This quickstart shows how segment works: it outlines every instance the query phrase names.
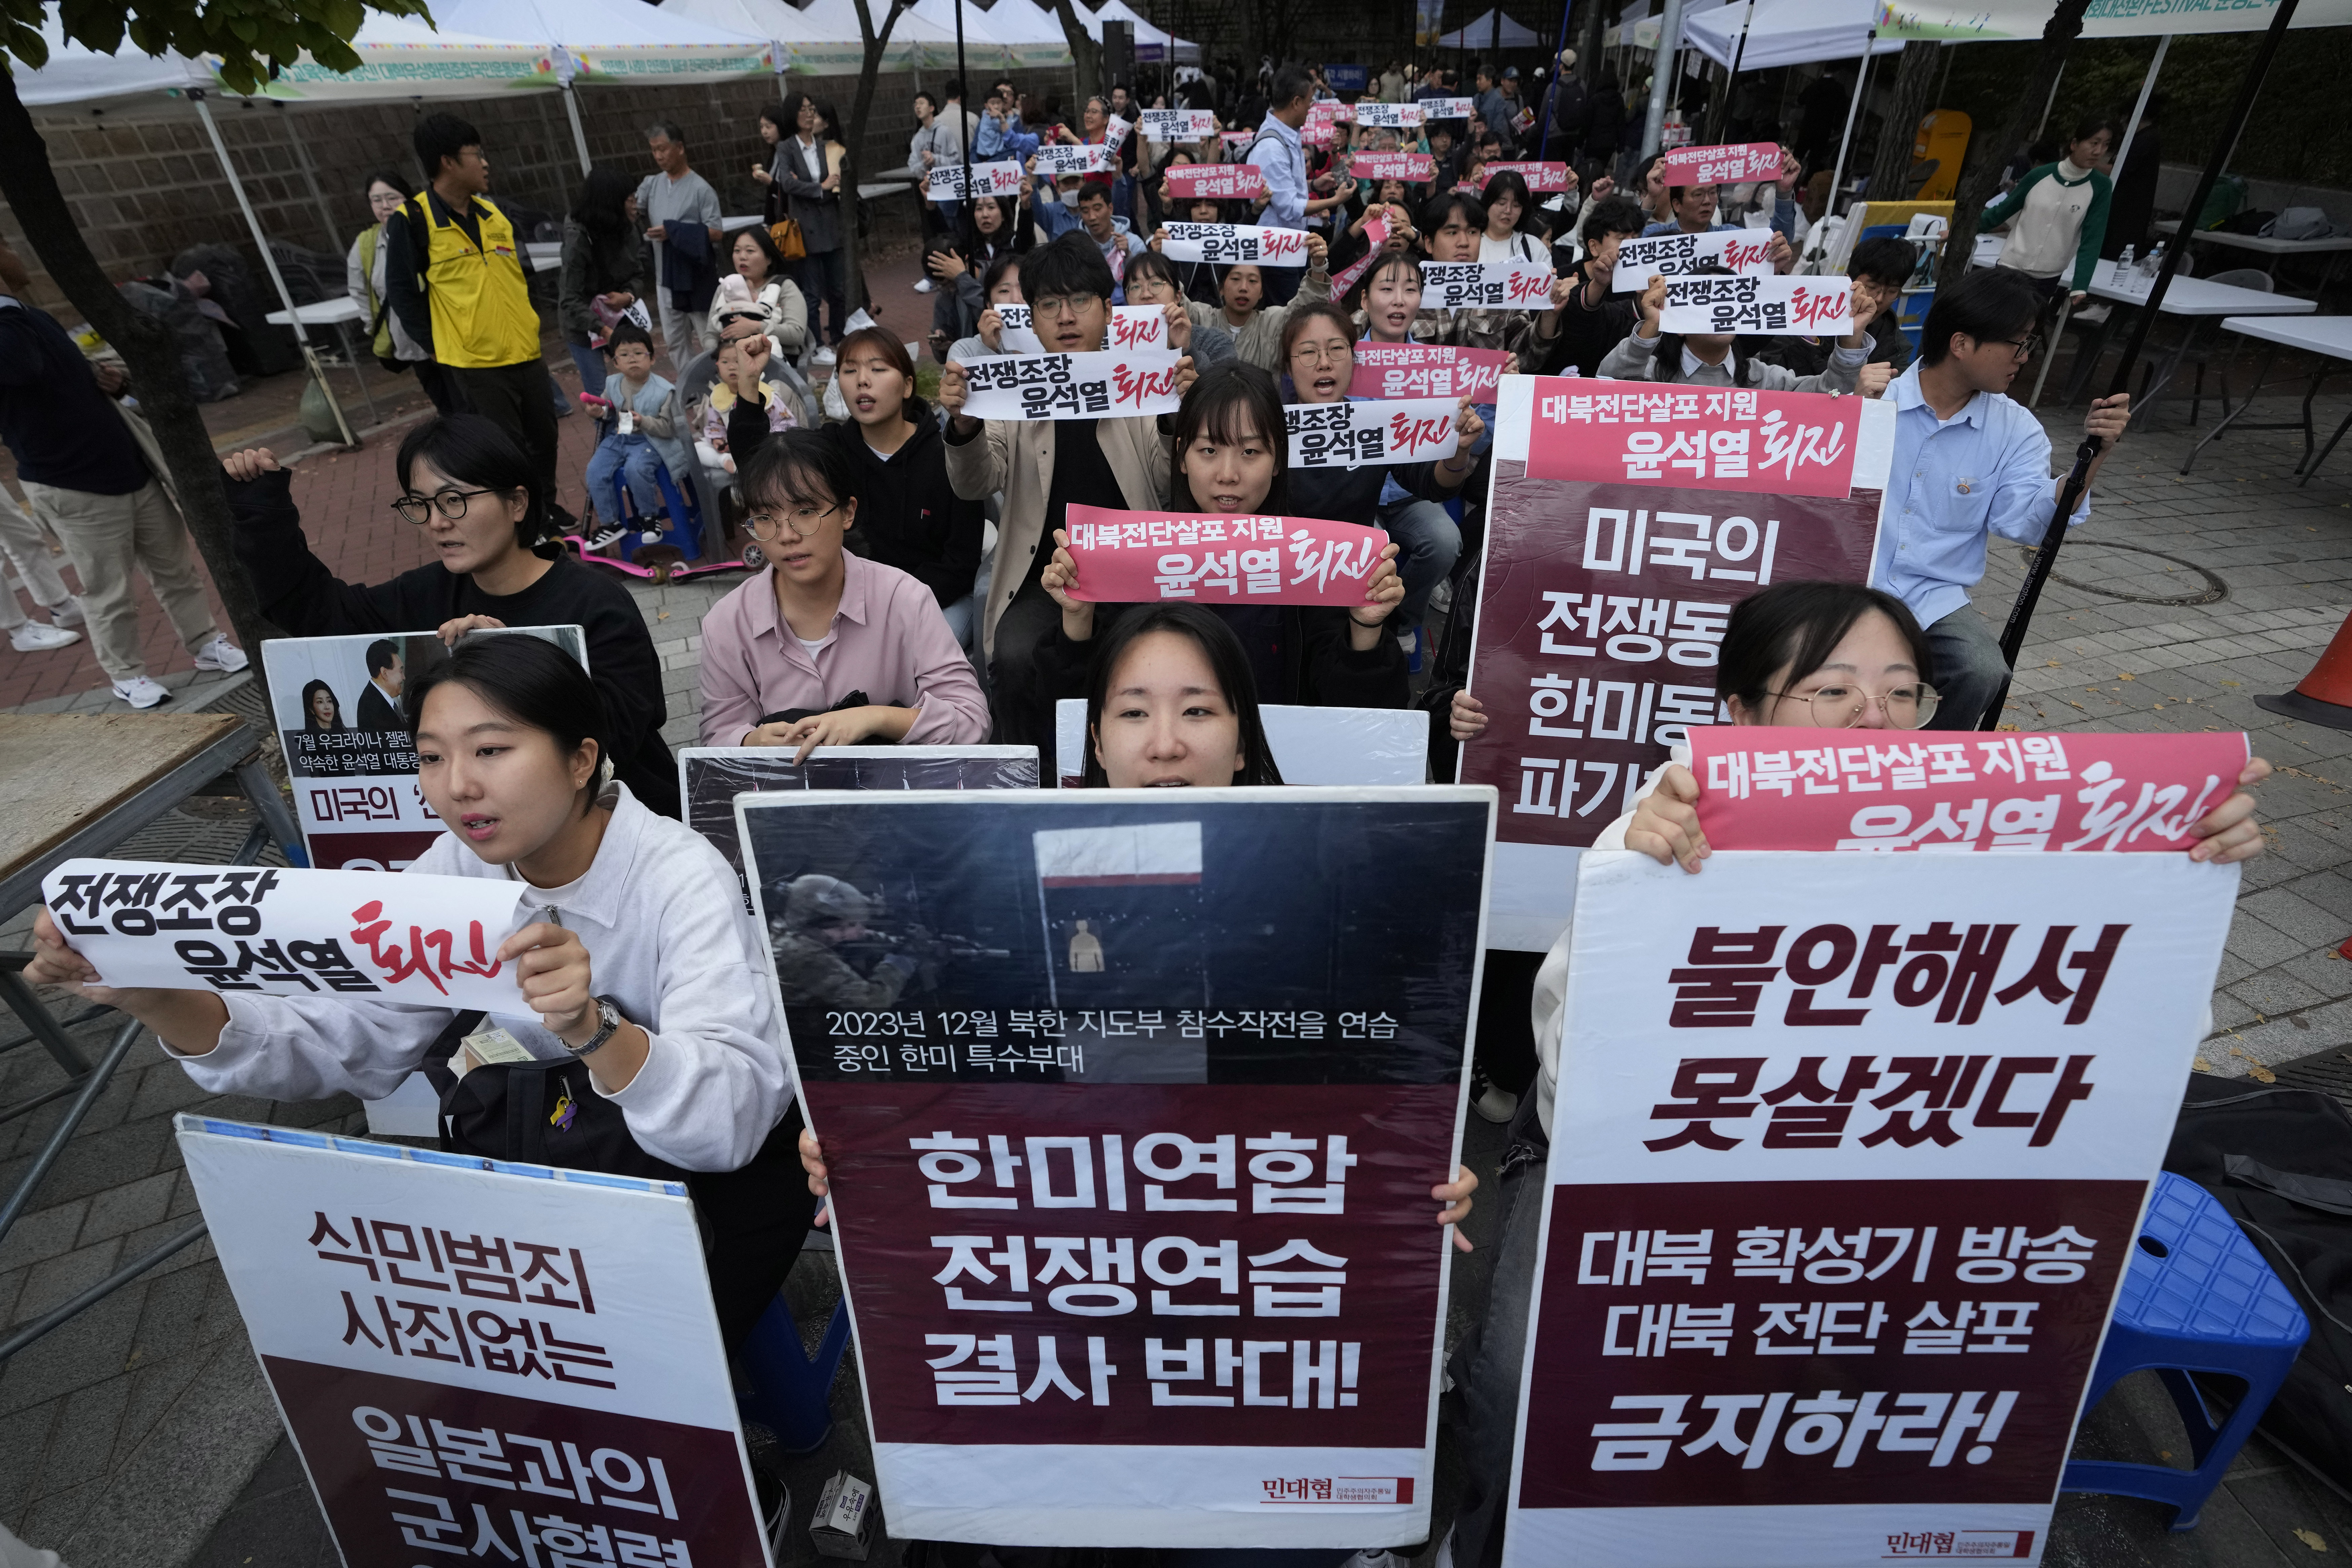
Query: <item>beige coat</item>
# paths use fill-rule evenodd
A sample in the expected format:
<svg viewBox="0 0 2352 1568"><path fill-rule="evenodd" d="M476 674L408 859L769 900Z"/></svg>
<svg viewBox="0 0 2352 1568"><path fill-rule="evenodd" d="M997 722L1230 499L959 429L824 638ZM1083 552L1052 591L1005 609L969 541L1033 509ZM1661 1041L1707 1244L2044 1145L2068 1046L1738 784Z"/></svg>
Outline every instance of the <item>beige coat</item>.
<svg viewBox="0 0 2352 1568"><path fill-rule="evenodd" d="M1056 438L1056 421L985 421L981 430L959 445L951 422L946 446L947 468L952 489L963 500L980 500L1000 489L1004 495L983 622L983 656L992 657L997 620L1027 579L1035 552L1051 548L1045 513L1052 482ZM1097 420L1097 439L1129 510L1161 509L1170 477L1169 442L1159 433L1157 416Z"/></svg>
<svg viewBox="0 0 2352 1568"><path fill-rule="evenodd" d="M1281 335L1294 305L1327 301L1330 299L1328 275L1324 266L1318 264L1309 267L1291 304L1261 307L1240 330L1233 328L1219 307L1194 300L1185 300L1186 311L1196 326L1213 326L1224 331L1234 339L1237 359L1279 376L1285 372L1281 352Z"/></svg>

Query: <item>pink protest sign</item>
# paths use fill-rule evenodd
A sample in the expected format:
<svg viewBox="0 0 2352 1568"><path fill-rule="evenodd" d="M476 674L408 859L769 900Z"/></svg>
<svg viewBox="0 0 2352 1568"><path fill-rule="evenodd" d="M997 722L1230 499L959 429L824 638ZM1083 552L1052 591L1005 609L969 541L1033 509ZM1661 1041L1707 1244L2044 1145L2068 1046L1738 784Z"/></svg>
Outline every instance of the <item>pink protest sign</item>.
<svg viewBox="0 0 2352 1568"><path fill-rule="evenodd" d="M1527 473L1534 479L1750 491L1785 496L1845 497L1853 487L1857 400L1820 394L1740 389L1632 389L1630 384L1546 377L1534 389ZM1651 520L1644 514L1633 540L1633 555L1640 559ZM1622 570L1622 537L1611 547L1616 558L1606 570ZM1600 568L1593 546L1588 546L1586 565ZM1772 552L1769 530L1765 545L1766 569Z"/></svg>
<svg viewBox="0 0 2352 1568"><path fill-rule="evenodd" d="M1262 169L1255 164L1172 164L1165 172L1167 192L1170 198L1186 200L1227 199L1251 199L1266 194L1268 189Z"/></svg>
<svg viewBox="0 0 2352 1568"><path fill-rule="evenodd" d="M1067 547L1079 571L1071 596L1086 602L1129 603L1193 599L1205 603L1290 604L1342 607L1361 605L1389 539L1382 531L1334 521L1278 516L1222 518L1186 513L1161 514L1071 505L1066 515Z"/></svg>
<svg viewBox="0 0 2352 1568"><path fill-rule="evenodd" d="M1987 851L2185 851L2196 843L2187 829L2231 795L2251 753L2243 732L2152 734L2099 733L1967 735L1889 730L1759 729L1717 725L1690 730L1701 825L1712 847L1729 849L1957 852Z"/></svg>
<svg viewBox="0 0 2352 1568"><path fill-rule="evenodd" d="M1351 154L1349 170L1358 178L1375 180L1399 180L1414 184L1430 182L1436 174L1436 159L1425 153L1359 152Z"/></svg>
<svg viewBox="0 0 2352 1568"><path fill-rule="evenodd" d="M1355 372L1351 394L1389 399L1472 395L1482 404L1495 401L1507 353L1498 350L1480 350L1437 344L1373 342L1368 340L1357 342L1353 351Z"/></svg>
<svg viewBox="0 0 2352 1568"><path fill-rule="evenodd" d="M1220 132L1219 138L1223 144L1228 147L1246 147L1257 138L1258 132L1245 130Z"/></svg>
<svg viewBox="0 0 2352 1568"><path fill-rule="evenodd" d="M1669 185L1717 184L1778 178L1781 171L1781 150L1776 142L1751 143L1677 148L1664 158L1664 178Z"/></svg>
<svg viewBox="0 0 2352 1568"><path fill-rule="evenodd" d="M1376 216L1368 219L1362 230L1367 241L1366 253L1330 279L1332 298L1344 300L1356 282L1379 257L1389 233L1386 218Z"/></svg>
<svg viewBox="0 0 2352 1568"><path fill-rule="evenodd" d="M1563 193L1570 189L1570 166L1564 162L1493 162L1486 165L1486 177L1490 182L1496 175L1506 173L1517 173L1525 180L1531 193L1538 194Z"/></svg>

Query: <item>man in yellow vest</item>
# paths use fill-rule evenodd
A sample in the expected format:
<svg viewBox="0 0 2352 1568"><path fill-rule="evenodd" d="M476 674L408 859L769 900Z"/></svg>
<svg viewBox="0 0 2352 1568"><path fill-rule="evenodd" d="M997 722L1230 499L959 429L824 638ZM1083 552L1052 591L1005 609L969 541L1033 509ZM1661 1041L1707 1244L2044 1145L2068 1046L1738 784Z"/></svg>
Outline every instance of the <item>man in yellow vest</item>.
<svg viewBox="0 0 2352 1568"><path fill-rule="evenodd" d="M531 458L550 516L564 516L555 505L557 435L542 357L539 315L528 296L526 258L510 220L486 197L489 174L478 130L452 114L436 112L417 121L412 144L431 183L391 217L385 227L387 300L404 329L445 370L460 405L484 416L508 432Z"/></svg>

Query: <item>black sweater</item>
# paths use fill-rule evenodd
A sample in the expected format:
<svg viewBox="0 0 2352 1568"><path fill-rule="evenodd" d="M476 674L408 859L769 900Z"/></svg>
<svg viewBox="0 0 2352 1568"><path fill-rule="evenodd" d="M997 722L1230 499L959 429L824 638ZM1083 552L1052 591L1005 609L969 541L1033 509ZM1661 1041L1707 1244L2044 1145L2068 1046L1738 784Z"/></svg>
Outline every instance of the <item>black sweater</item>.
<svg viewBox="0 0 2352 1568"><path fill-rule="evenodd" d="M1286 471L1294 515L1343 521L1367 527L1377 526L1376 510L1387 479L1392 476L1412 498L1442 504L1460 494L1460 489L1444 489L1437 480L1434 462L1408 465L1360 464L1353 468L1291 468Z"/></svg>
<svg viewBox="0 0 2352 1568"><path fill-rule="evenodd" d="M591 674L605 708L617 777L649 808L674 819L681 814L677 768L659 730L667 718L661 668L636 603L625 588L583 566L557 546L541 546L552 563L538 581L514 595L493 595L479 589L472 578L431 563L371 587L337 580L310 549L290 496L290 473L280 468L246 483L223 476L236 527L235 547L266 616L295 637L427 632L459 616L483 615L510 626L582 626Z"/></svg>
<svg viewBox="0 0 2352 1568"><path fill-rule="evenodd" d="M954 494L947 475L944 443L933 412L920 398L909 398L903 412L915 429L904 445L887 459L878 457L864 438L864 427L853 421L831 422L821 432L838 446L856 476L856 520L846 544L866 557L910 574L929 586L942 607L971 595L980 562L985 500L964 500Z"/></svg>

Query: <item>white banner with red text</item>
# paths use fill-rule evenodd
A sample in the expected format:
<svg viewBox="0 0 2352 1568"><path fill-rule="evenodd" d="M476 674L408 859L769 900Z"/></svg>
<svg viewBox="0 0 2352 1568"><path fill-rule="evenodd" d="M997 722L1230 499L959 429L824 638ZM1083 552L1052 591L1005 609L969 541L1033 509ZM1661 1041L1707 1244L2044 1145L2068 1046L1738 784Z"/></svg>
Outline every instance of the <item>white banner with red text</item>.
<svg viewBox="0 0 2352 1568"><path fill-rule="evenodd" d="M1383 465L1427 462L1454 456L1459 441L1455 403L1442 399L1378 400L1364 398L1325 404L1292 404L1284 407L1289 468L1353 468L1366 463Z"/></svg>
<svg viewBox="0 0 2352 1568"><path fill-rule="evenodd" d="M1841 278L1698 275L1667 279L1659 330L1671 334L1746 334L1844 337L1852 332L1850 280Z"/></svg>
<svg viewBox="0 0 2352 1568"><path fill-rule="evenodd" d="M1478 309L1550 310L1550 293L1557 276L1550 264L1513 259L1508 261L1444 263L1425 260L1421 263L1423 308L1444 310Z"/></svg>
<svg viewBox="0 0 2352 1568"><path fill-rule="evenodd" d="M1766 277L1775 274L1769 253L1772 234L1766 230L1727 229L1699 234L1674 233L1622 240L1612 277L1612 290L1622 293L1640 293L1653 276L1675 279L1721 267L1739 276Z"/></svg>
<svg viewBox="0 0 2352 1568"><path fill-rule="evenodd" d="M1171 260L1224 264L1249 263L1264 266L1305 267L1309 263L1305 230L1269 226L1176 222L1164 225L1163 254Z"/></svg>

